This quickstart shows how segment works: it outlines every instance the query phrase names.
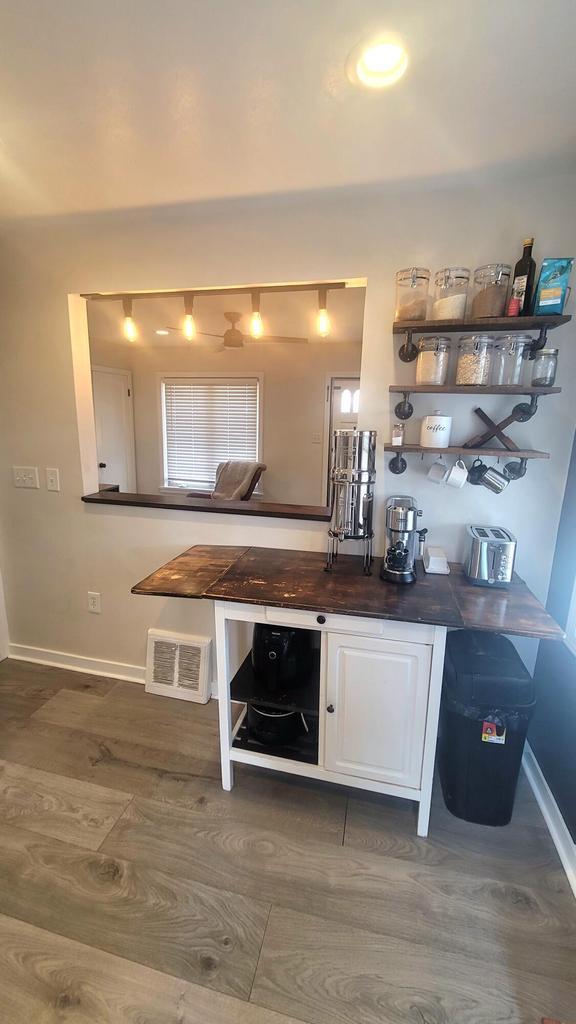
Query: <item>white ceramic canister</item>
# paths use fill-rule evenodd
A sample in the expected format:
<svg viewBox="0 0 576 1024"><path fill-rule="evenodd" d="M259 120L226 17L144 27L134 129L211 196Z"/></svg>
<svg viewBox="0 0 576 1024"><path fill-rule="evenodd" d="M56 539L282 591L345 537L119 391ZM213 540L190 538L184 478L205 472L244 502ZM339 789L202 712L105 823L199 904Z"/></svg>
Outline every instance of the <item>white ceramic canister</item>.
<svg viewBox="0 0 576 1024"><path fill-rule="evenodd" d="M445 448L449 447L452 421L452 417L444 415L438 410L434 414L423 417L421 426L420 441L421 446L425 448Z"/></svg>

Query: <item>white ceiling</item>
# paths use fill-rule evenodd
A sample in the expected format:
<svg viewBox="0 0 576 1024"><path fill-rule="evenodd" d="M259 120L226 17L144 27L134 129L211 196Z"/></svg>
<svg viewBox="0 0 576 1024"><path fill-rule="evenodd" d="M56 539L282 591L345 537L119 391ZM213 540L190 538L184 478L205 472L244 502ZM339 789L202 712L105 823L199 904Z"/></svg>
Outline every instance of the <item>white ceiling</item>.
<svg viewBox="0 0 576 1024"><path fill-rule="evenodd" d="M0 7L0 214L11 216L112 209L480 172L547 160L565 162L575 151L573 107L576 83L576 2L567 0L329 0L2 0ZM361 91L348 83L343 69L350 49L365 37L386 28L403 34L411 62L406 76L393 88L379 92Z"/></svg>
<svg viewBox="0 0 576 1024"><path fill-rule="evenodd" d="M264 330L268 335L307 339L322 343L315 330L318 301L317 292L300 292L264 293L261 297L261 314ZM190 344L178 330L166 336L155 335L156 329L181 326L184 312L183 298L165 297L136 299L133 303L133 316L139 331L138 344L157 347L176 347ZM365 292L364 287L353 287L328 292L328 308L331 324L330 342L345 342L360 343L362 339ZM195 297L194 304L194 317L198 332L221 334L231 325L224 319L224 312L231 310L243 314L237 326L245 334L249 333L251 306L250 295L218 295L202 294ZM121 301L88 301L88 318L90 338L125 345L132 345L123 336L123 313ZM209 340L198 334L198 342L208 345L219 345L218 339Z"/></svg>

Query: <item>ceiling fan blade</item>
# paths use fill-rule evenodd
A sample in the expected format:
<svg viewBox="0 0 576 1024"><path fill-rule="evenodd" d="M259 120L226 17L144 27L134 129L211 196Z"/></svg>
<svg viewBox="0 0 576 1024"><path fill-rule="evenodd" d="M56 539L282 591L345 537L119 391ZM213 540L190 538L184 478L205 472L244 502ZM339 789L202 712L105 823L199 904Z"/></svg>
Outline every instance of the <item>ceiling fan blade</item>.
<svg viewBox="0 0 576 1024"><path fill-rule="evenodd" d="M296 337L282 336L264 335L259 338L254 338L249 335L245 335L245 340L254 343L296 343L307 344L310 340L305 337Z"/></svg>
<svg viewBox="0 0 576 1024"><path fill-rule="evenodd" d="M197 331L197 334L200 335L208 337L221 339L225 336L222 334L218 334L202 331Z"/></svg>

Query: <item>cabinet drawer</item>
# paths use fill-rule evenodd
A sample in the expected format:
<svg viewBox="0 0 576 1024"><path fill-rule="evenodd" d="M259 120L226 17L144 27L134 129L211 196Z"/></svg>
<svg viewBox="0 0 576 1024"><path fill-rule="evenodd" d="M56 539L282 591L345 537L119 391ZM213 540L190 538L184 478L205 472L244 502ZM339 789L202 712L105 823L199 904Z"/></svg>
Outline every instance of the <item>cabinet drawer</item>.
<svg viewBox="0 0 576 1024"><path fill-rule="evenodd" d="M434 640L434 627L429 625L332 613L314 612L300 609L269 607L265 609L266 620L274 624L292 626L318 630L388 638L394 640L407 640L417 643L432 644Z"/></svg>

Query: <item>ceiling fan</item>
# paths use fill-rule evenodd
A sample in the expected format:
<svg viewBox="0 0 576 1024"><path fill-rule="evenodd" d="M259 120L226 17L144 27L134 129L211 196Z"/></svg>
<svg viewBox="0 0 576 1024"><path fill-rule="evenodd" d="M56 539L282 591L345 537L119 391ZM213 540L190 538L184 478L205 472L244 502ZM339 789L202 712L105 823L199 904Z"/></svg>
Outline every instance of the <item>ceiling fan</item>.
<svg viewBox="0 0 576 1024"><path fill-rule="evenodd" d="M197 330L198 335L205 337L222 339L224 349L242 348L245 342L254 343L271 342L308 343L308 338L302 337L277 336L264 334L259 338L254 338L249 334L244 334L237 326L243 315L240 311L229 311L222 314L230 325L223 334L219 334ZM181 333L179 328L165 328L171 332Z"/></svg>

